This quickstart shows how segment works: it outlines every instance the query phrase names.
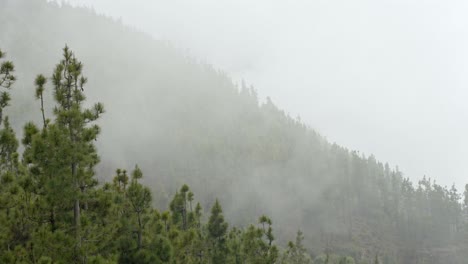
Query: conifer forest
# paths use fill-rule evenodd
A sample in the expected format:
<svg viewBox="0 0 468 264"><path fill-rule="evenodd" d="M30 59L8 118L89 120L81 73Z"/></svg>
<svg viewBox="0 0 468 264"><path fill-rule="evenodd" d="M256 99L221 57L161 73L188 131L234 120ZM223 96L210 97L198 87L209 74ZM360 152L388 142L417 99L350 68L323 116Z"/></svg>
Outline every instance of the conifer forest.
<svg viewBox="0 0 468 264"><path fill-rule="evenodd" d="M261 98L253 86L232 79L228 73L186 54L167 41L156 39L111 17L100 14L90 8L43 0L0 0L0 263L63 264L157 263L270 264L468 264L468 176L462 185L445 186L436 180L445 175L406 175L403 168L392 166L376 157L333 143L306 122L292 117L269 97Z"/></svg>

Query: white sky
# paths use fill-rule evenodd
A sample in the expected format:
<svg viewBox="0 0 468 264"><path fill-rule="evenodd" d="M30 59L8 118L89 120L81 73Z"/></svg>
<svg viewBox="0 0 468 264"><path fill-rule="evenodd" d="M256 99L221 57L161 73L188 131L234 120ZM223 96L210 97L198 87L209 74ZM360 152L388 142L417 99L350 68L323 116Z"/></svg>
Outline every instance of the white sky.
<svg viewBox="0 0 468 264"><path fill-rule="evenodd" d="M274 102L293 116L300 115L302 120L338 144L369 154L375 154L377 159L398 166L410 178L417 179L425 175L444 185L450 185L455 182L460 189L468 180L468 1L462 0L309 0L305 1L239 0L69 0L70 3L91 6L98 12L113 16L159 39L167 39L183 50L226 71L237 80L243 78L257 89L262 97L270 96Z"/></svg>

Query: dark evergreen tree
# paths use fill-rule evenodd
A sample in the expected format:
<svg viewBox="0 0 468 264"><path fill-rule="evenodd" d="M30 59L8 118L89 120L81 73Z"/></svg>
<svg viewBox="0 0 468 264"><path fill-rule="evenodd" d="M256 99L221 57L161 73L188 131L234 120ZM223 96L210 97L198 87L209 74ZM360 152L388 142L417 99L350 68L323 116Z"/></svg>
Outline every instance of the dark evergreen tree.
<svg viewBox="0 0 468 264"><path fill-rule="evenodd" d="M1 61L0 66L0 88L3 88L10 89L12 85L15 82L16 78L14 74L13 76L14 70L14 66L13 62L9 61ZM0 94L0 124L2 123L3 119L3 112L4 108L8 105L11 99L9 92L3 90ZM0 50L0 60L4 58L6 54Z"/></svg>
<svg viewBox="0 0 468 264"><path fill-rule="evenodd" d="M303 244L304 237L303 233L299 230L297 232L296 239L294 243L290 241L288 245L287 249L283 256L282 261L283 263L294 264L307 264L311 263L311 259L307 252L307 251Z"/></svg>
<svg viewBox="0 0 468 264"><path fill-rule="evenodd" d="M223 208L231 223L240 227L226 231L227 263L261 263L276 244L285 245L285 237L301 225L307 235L303 245L316 257L317 263L351 261L350 254L360 263L373 263L377 247L384 263L424 263L430 254L444 263L462 263L468 251L467 218L462 209L463 201L455 188L447 188L427 178L415 184L398 169L379 162L373 157L332 144L298 119L290 118L270 100L260 105L255 91L244 84L239 90L224 73L189 58L166 43L152 39L83 8L74 8L64 2L61 6L41 0L0 1L0 38L17 65L21 66L22 84L13 86L7 84L15 79L5 78L0 89L7 92L6 85L15 88L15 101L8 109L8 123L2 110L2 153L0 195L0 255L4 263L47 261L57 263L102 261L115 262L124 259L161 262L211 262L212 242L201 206L216 197L230 202ZM86 60L87 72L97 89L86 95L100 96L111 112L108 119L102 120L103 134L99 144L105 154L100 168L95 166L90 154L94 152L81 146L80 117L74 109L67 110L58 103L55 113L51 96L55 89L54 78L36 77L36 105L28 88L34 79L34 72L46 72L56 55L54 47L61 47L64 39L69 40ZM141 218L147 220L142 233L142 248L138 250L137 218L127 196L130 180L121 170L114 185L109 183L96 185L92 170L103 180L123 161L112 154L122 149L122 157L134 160L157 177L145 177L145 182L154 192L154 203L163 213L149 207ZM268 222L243 229L259 212L270 212L280 232L276 240ZM14 132L34 116L42 125L26 124L23 136L23 163L17 153ZM77 79L63 67L61 88L66 88L67 78ZM164 213L176 187L179 192L173 205ZM76 74L78 67L70 59L68 71ZM190 191L181 191L180 182L190 183ZM192 191L197 193L197 198L192 215ZM80 221L75 221L73 207L79 210ZM72 173L72 164L78 164L76 174ZM93 49L89 49L89 39L93 39ZM67 126L67 118L76 122ZM73 141L69 131L75 131ZM116 93L121 100L112 99ZM80 240L75 234L80 229ZM328 248L326 257L321 253ZM85 127L92 128L92 122Z"/></svg>
<svg viewBox="0 0 468 264"><path fill-rule="evenodd" d="M221 206L216 198L214 205L211 210L211 214L207 225L208 231L208 236L210 239L212 246L212 251L211 255L212 259L212 263L220 264L225 263L227 255L226 238L227 230L229 225L225 222Z"/></svg>

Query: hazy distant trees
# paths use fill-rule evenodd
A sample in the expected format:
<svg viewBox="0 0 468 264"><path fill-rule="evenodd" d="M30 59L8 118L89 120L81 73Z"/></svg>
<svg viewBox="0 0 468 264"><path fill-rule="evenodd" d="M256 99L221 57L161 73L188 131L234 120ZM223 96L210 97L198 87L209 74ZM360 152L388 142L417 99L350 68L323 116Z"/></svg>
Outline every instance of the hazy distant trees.
<svg viewBox="0 0 468 264"><path fill-rule="evenodd" d="M8 110L9 119L2 128L2 165L0 235L2 257L19 256L37 261L42 256L65 262L81 257L90 261L93 256L129 263L148 261L205 262L212 259L207 224L210 213L201 206L212 205L217 197L230 228L226 231L227 263L239 263L260 260L259 255L275 256L274 246L285 245L299 227L305 234L303 245L316 261L340 262L346 254L358 262L372 263L377 252L382 263L423 263L429 253L448 262L467 251L466 218L462 214L463 199L456 203L455 191L440 185L427 178L417 182L411 181L401 171L364 154L330 143L316 132L278 108L271 99L266 102L257 96L255 89L245 84L237 87L226 74L186 56L167 44L132 30L83 8L74 8L64 3L61 7L41 1L17 0L0 11L7 29L0 32L8 47L8 59L13 55L25 79L15 89L17 99ZM70 135L54 114L54 79L36 77L36 104L32 87L36 72L48 72L47 65L53 65L64 40L70 41L86 60L86 74L93 82L84 87L86 94L105 102L110 114L98 120L103 129L99 142L102 164L94 167L94 151L86 149L77 156L71 155ZM132 176L122 169L113 183L94 185L94 169L99 179L105 179L118 167L131 166L135 163L146 172L144 180L137 180L152 190L152 204L162 212L151 206L142 211L141 246L138 250L137 217L127 195ZM277 236L269 248L268 222L243 229L260 214L268 214L274 222ZM79 201L82 247L76 247L74 201ZM80 163L76 179L84 188L78 191L71 178L71 163ZM23 141L18 143L14 130L24 126ZM81 118L77 111L71 116L79 123ZM41 120L36 126L23 120ZM17 149L22 142L24 151L22 156ZM72 129L79 135L78 125Z"/></svg>
<svg viewBox="0 0 468 264"><path fill-rule="evenodd" d="M464 198L464 205L466 211L468 208L468 184L465 185Z"/></svg>
<svg viewBox="0 0 468 264"><path fill-rule="evenodd" d="M152 196L149 188L139 183L144 175L137 165L129 177L126 170L118 169L112 183L99 184L94 177L94 166L100 161L93 143L100 131L98 126L93 124L104 111L101 103L84 110L84 85L87 81L81 74L83 66L67 46L63 51L63 58L56 67L52 79L55 103L52 120L45 118L44 94L47 79L40 74L36 79L36 97L41 100L40 112L43 122L42 128L30 122L25 125L22 143L24 147L22 162L16 152L19 144L6 116L0 134L1 181L0 190L0 262L8 263L229 263L275 263L279 251L274 244L270 218L261 216L262 228L236 229L229 230L219 201L215 200L208 222L204 224L201 219L202 209L198 202L193 210L194 194L185 183L176 194L170 205L171 212L160 212L152 207Z"/></svg>
<svg viewBox="0 0 468 264"><path fill-rule="evenodd" d="M289 241L287 249L282 258L282 263L299 264L307 264L311 263L311 258L308 254L306 249L303 243L304 237L303 233L299 230L298 232L297 230L296 238L295 242Z"/></svg>

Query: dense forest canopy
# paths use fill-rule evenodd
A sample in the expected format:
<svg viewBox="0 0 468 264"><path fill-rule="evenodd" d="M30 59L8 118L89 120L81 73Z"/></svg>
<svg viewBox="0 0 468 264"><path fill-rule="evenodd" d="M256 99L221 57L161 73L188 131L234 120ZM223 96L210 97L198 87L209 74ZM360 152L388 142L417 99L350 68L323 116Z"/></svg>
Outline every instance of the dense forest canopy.
<svg viewBox="0 0 468 264"><path fill-rule="evenodd" d="M370 157L331 143L299 120L290 117L270 100L259 102L254 88L233 83L226 74L186 56L166 42L158 41L89 10L37 0L0 1L0 42L2 62L0 77L3 92L0 98L1 130L0 247L4 263L312 263L408 263L466 263L468 249L467 208L468 191L445 187L426 177L414 184L399 170ZM67 47L59 54L66 42L78 56ZM131 173L119 168L134 168Z"/></svg>

